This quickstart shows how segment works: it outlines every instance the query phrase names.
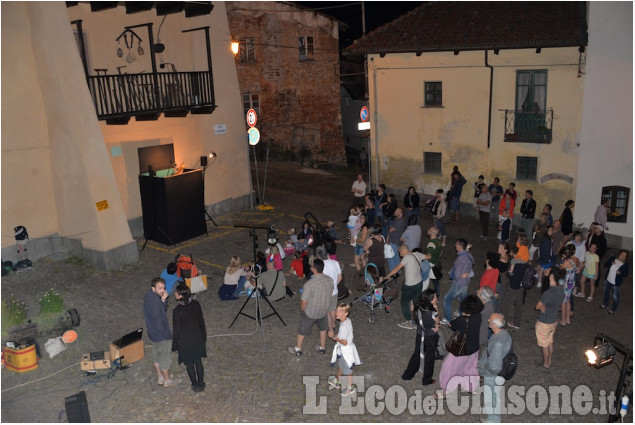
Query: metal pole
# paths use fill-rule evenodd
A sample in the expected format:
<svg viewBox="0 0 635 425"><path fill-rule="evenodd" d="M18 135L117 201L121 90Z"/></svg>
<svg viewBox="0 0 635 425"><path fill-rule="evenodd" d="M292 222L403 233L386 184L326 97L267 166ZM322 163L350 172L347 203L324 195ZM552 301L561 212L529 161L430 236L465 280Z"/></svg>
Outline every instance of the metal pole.
<svg viewBox="0 0 635 425"><path fill-rule="evenodd" d="M262 200L263 205L265 202L265 193L266 185L267 173L269 161L269 148L267 148L266 158L266 162L264 180L263 185Z"/></svg>
<svg viewBox="0 0 635 425"><path fill-rule="evenodd" d="M257 196L256 200L257 204L260 204L260 191L258 175L257 162L255 147L253 147L253 153L254 159L255 169L257 184Z"/></svg>

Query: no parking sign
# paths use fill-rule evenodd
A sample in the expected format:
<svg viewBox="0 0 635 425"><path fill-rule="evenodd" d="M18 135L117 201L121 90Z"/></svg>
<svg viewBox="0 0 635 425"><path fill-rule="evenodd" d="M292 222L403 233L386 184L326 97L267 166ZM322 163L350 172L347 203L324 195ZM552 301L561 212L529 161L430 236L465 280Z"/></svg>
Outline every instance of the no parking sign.
<svg viewBox="0 0 635 425"><path fill-rule="evenodd" d="M249 126L250 127L255 127L257 120L257 115L254 109L249 109L247 113L246 120L247 118L247 123Z"/></svg>
<svg viewBox="0 0 635 425"><path fill-rule="evenodd" d="M363 106L360 111L360 118L362 122L367 122L369 117L369 111L367 107L365 106Z"/></svg>

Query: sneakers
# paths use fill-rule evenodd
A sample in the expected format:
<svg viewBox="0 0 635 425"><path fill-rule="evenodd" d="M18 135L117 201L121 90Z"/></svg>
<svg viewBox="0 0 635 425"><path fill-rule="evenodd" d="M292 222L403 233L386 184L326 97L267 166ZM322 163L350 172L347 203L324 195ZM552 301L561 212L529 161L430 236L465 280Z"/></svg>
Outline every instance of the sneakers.
<svg viewBox="0 0 635 425"><path fill-rule="evenodd" d="M385 313L390 314L391 312L390 306L389 305L385 305L384 307Z"/></svg>
<svg viewBox="0 0 635 425"><path fill-rule="evenodd" d="M341 396L344 397L348 396L356 392L357 390L356 386L354 385L350 387L348 387L341 392Z"/></svg>
<svg viewBox="0 0 635 425"><path fill-rule="evenodd" d="M329 390L338 389L336 390L341 390L341 384L335 377L331 377L327 381L329 385Z"/></svg>
<svg viewBox="0 0 635 425"><path fill-rule="evenodd" d="M326 348L324 347L322 347L318 345L315 348L317 349L315 350L321 354L325 354L326 352Z"/></svg>
<svg viewBox="0 0 635 425"><path fill-rule="evenodd" d="M583 293L577 292L579 293L575 293L574 296L576 297L583 298L585 297L584 293Z"/></svg>
<svg viewBox="0 0 635 425"><path fill-rule="evenodd" d="M295 347L288 347L288 352L297 356L301 356L302 354L302 350Z"/></svg>
<svg viewBox="0 0 635 425"><path fill-rule="evenodd" d="M459 317L459 313L460 312L456 311L454 312L453 313L453 317L455 318Z"/></svg>
<svg viewBox="0 0 635 425"><path fill-rule="evenodd" d="M440 320L440 324L447 325L449 325L449 321L447 319L443 318Z"/></svg>
<svg viewBox="0 0 635 425"><path fill-rule="evenodd" d="M537 288L541 288L542 286L542 284L539 280L536 285Z"/></svg>
<svg viewBox="0 0 635 425"><path fill-rule="evenodd" d="M519 325L518 327L515 323L511 322L508 322L508 326L515 329L519 329Z"/></svg>
<svg viewBox="0 0 635 425"><path fill-rule="evenodd" d="M600 305L599 308L600 309L605 309L608 307L604 305Z"/></svg>
<svg viewBox="0 0 635 425"><path fill-rule="evenodd" d="M592 302L593 301L593 297L589 297L585 300L588 302Z"/></svg>
<svg viewBox="0 0 635 425"><path fill-rule="evenodd" d="M406 322L398 323L398 326L405 329L416 329L416 325L411 321L404 321Z"/></svg>

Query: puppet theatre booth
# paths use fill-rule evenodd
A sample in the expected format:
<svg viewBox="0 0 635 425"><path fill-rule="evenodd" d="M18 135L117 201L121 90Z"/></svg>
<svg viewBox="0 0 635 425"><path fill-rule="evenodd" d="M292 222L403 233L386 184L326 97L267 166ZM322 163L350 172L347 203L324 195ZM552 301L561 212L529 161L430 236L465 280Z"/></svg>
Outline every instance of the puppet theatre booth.
<svg viewBox="0 0 635 425"><path fill-rule="evenodd" d="M169 246L207 233L204 204L204 190L203 169L176 169L173 144L167 144L142 148L138 148L140 172L139 178L144 234L145 241L152 240Z"/></svg>

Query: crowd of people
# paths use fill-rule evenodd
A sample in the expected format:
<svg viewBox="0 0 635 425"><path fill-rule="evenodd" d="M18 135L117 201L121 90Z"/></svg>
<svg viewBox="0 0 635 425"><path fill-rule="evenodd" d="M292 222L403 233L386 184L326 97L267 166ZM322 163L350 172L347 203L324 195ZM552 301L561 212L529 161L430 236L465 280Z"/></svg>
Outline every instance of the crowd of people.
<svg viewBox="0 0 635 425"><path fill-rule="evenodd" d="M597 287L602 287L601 308L613 315L618 309L621 283L629 271L627 250L622 250L606 261L607 200L602 200L586 236L573 228L573 200L566 201L560 218L553 220L551 204L547 203L539 211L531 189L526 190L520 202L513 181L505 191L496 176L488 186L482 174L474 184L473 208L477 211L481 240L486 243L491 227L498 229L496 249L485 253L485 268L480 276L475 276L475 261L471 244L463 237L451 242L456 256L447 275L451 285L443 295L439 283L443 275L441 260L447 237L446 225L458 222L462 189L467 181L455 166L448 188L439 188L432 199L422 205L421 197L413 186L408 188L401 206L396 195L387 193L384 183L371 192L360 173L351 186L351 200L346 216L346 238L341 238L332 219L316 230L309 221L303 222L299 232L289 228L288 240L270 245L254 264L244 264L238 256L232 255L218 294L221 300L237 300L241 295L254 296L257 288L263 288L266 296L275 301L295 294L287 285L286 278L292 275L304 281L300 299L300 318L294 345L288 348L289 353L301 357L305 340L315 324L319 332L318 353L327 353L327 337L335 342L331 362L339 366L336 376L329 381L330 389L339 389L344 397L357 391L352 382L353 368L362 363L353 341L353 326L349 317L350 305L338 303L353 292L343 282L342 266L337 258L336 249L352 249L355 272L362 283L355 288L367 292L366 269L372 262L377 285L402 277L401 287L384 297L386 302L399 298L403 321L398 323L400 328L416 330L414 350L401 377L409 381L421 369L423 386L435 384L433 377L436 360L443 359L439 375L440 397L446 397L461 386L469 391L477 391L481 376L485 386L492 389L505 357L512 349L512 330L521 329L523 305L532 286L540 288L540 298L536 305L535 336L543 358L542 367L551 368L556 328L570 324L575 311L575 298L593 302ZM169 374L169 348L179 352L179 363L185 363L195 392L205 387L201 359L205 355L205 328L199 304L191 298L188 287L174 277L174 264L170 264L159 278L154 280L144 302L144 312L153 350L159 385L172 386ZM173 292L179 305L174 311L173 337L167 324L166 300ZM426 240L422 241L421 209L430 211L432 224L425 229ZM442 336L442 325L453 333L451 339ZM500 414L492 413L487 420L500 422ZM486 402L496 406L496 398L486 397ZM285 273L283 259L292 258Z"/></svg>

